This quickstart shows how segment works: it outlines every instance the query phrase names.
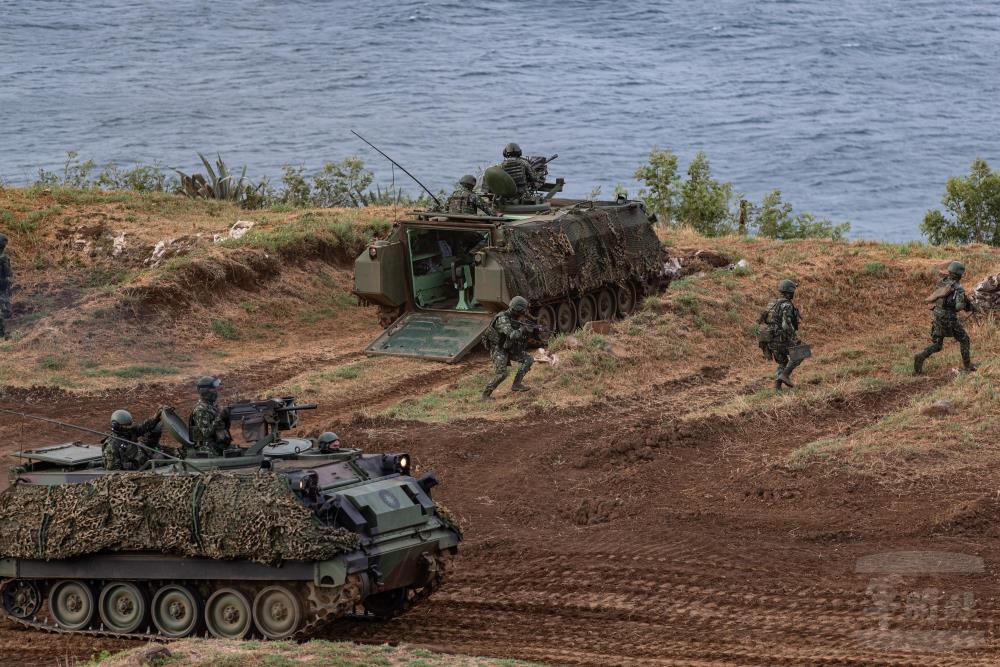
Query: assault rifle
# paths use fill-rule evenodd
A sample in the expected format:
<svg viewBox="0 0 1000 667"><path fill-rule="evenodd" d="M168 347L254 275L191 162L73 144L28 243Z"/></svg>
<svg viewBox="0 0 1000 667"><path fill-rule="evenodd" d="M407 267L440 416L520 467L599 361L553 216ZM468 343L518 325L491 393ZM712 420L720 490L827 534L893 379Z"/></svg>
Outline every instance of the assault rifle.
<svg viewBox="0 0 1000 667"><path fill-rule="evenodd" d="M551 330L539 324L535 321L523 321L512 317L511 322L513 328L523 330L525 339L543 345L547 342L551 334Z"/></svg>

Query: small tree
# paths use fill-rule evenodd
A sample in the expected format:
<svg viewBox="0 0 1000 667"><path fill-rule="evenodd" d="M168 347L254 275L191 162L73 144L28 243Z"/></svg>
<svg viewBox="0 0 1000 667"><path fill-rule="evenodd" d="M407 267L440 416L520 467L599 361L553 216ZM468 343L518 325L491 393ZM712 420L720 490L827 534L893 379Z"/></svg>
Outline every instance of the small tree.
<svg viewBox="0 0 1000 667"><path fill-rule="evenodd" d="M812 213L800 213L793 215L793 207L791 203L782 201L780 189L774 189L765 196L756 214L752 226L757 235L774 239L789 239L820 238L841 239L851 226L848 222L836 224L826 219L817 219Z"/></svg>
<svg viewBox="0 0 1000 667"><path fill-rule="evenodd" d="M978 158L973 161L969 175L965 177L952 177L947 180L942 201L945 212L935 209L927 212L920 228L931 244L937 245L951 243L983 243L1000 247L1000 174L992 170L984 159Z"/></svg>
<svg viewBox="0 0 1000 667"><path fill-rule="evenodd" d="M325 207L359 207L365 205L365 192L374 180L374 175L372 171L365 169L362 159L356 156L347 158L339 163L326 163L321 171L314 176L314 192L313 199L315 205Z"/></svg>
<svg viewBox="0 0 1000 667"><path fill-rule="evenodd" d="M688 169L688 179L681 188L679 204L676 209L676 220L691 225L696 231L707 236L719 236L734 232L734 217L730 209L733 198L733 188L731 183L718 181L712 177L708 157L700 150Z"/></svg>
<svg viewBox="0 0 1000 667"><path fill-rule="evenodd" d="M675 222L675 212L680 195L681 181L678 175L678 158L673 152L655 147L651 150L648 163L638 168L633 176L636 180L644 183L647 189L643 188L637 194L637 198L642 200L648 210L659 216L664 223L671 224Z"/></svg>

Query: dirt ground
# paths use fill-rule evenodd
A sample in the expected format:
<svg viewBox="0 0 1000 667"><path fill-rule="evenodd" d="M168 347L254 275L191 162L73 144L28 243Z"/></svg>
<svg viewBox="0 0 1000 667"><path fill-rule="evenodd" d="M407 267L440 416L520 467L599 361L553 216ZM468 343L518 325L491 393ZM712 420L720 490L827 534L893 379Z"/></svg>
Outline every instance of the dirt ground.
<svg viewBox="0 0 1000 667"><path fill-rule="evenodd" d="M1000 663L1000 541L1000 460L995 449L995 356L1000 350L993 321L970 326L980 371L976 378L954 375L954 344L917 379L905 367L925 339L929 320L917 303L945 253L854 244L765 246L748 242L715 247L748 258L755 273L740 280L708 271L677 285L593 349L562 342L567 365L533 370L534 392L481 406L474 396L486 372L482 354L453 366L364 356L358 350L378 332L372 310L347 306L326 321L283 332L282 346L255 346L208 338L188 351L187 365L157 383L131 381L96 389L8 382L0 396L0 407L14 407L101 428L112 410L125 405L143 417L164 402L188 410L193 379L207 367L224 373L223 399L291 390L322 405L303 420L303 434L334 428L350 446L410 452L419 470L434 469L442 481L433 493L466 521L466 538L454 574L427 604L390 623L343 621L326 638L372 643L405 643L434 650L572 665L989 665ZM797 390L777 397L767 387L771 366L761 358L746 330L785 265L795 260L803 280L804 334L817 352L800 370ZM122 642L81 640L0 627L0 664L45 665L123 646ZM75 438L53 426L4 418L0 423L0 453L9 457L21 447ZM979 274L998 264L999 256L978 249L965 258ZM930 401L951 399L958 413L943 418L922 415ZM675 244L702 242L683 236Z"/></svg>

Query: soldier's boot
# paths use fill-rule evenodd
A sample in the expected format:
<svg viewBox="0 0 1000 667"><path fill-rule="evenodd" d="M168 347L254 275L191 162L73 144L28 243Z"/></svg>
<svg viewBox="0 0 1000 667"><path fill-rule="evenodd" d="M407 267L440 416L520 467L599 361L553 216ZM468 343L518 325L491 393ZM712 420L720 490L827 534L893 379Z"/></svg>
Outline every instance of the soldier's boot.
<svg viewBox="0 0 1000 667"><path fill-rule="evenodd" d="M923 375L923 368L927 357L923 353L919 353L914 356L914 375Z"/></svg>
<svg viewBox="0 0 1000 667"><path fill-rule="evenodd" d="M515 376L514 380L511 387L511 390L517 392L526 392L531 390L531 388L523 384L523 378L525 374L524 372L518 372Z"/></svg>
<svg viewBox="0 0 1000 667"><path fill-rule="evenodd" d="M794 388L794 384L792 382L789 375L789 371L783 370L778 376L777 381L779 385L783 383L784 384L791 388Z"/></svg>
<svg viewBox="0 0 1000 667"><path fill-rule="evenodd" d="M782 382L779 380L775 380L774 384L774 388L777 393L781 393L782 389Z"/></svg>
<svg viewBox="0 0 1000 667"><path fill-rule="evenodd" d="M963 370L967 372L972 372L978 369L976 365L971 362L971 354L967 353L962 353L963 365Z"/></svg>
<svg viewBox="0 0 1000 667"><path fill-rule="evenodd" d="M492 399L492 394L493 388L486 388L482 393L480 398L484 401L488 401Z"/></svg>

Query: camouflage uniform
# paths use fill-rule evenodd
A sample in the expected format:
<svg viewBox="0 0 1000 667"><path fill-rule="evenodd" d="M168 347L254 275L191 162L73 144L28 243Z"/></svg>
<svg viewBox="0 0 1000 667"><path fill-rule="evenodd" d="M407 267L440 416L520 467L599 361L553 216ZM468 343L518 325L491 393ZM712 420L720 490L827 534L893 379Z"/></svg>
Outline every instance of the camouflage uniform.
<svg viewBox="0 0 1000 667"><path fill-rule="evenodd" d="M507 157L499 166L510 176L516 185L519 197L524 197L536 190L539 184L539 179L535 170L530 161L522 157L519 156L515 157Z"/></svg>
<svg viewBox="0 0 1000 667"><path fill-rule="evenodd" d="M102 451L105 469L131 471L140 469L151 457L149 453L133 443L142 442L143 438L156 429L160 421L159 414L137 426L122 426L114 428L112 435L104 440Z"/></svg>
<svg viewBox="0 0 1000 667"><path fill-rule="evenodd" d="M511 390L516 391L527 391L529 387L523 386L522 381L534 362L532 355L524 350L525 332L516 317L526 311L526 307L519 312L512 307L495 317L484 339L494 367L495 374L484 390L483 399L489 398L492 393L506 378L509 372L508 367L512 361L522 364L515 376Z"/></svg>
<svg viewBox="0 0 1000 667"><path fill-rule="evenodd" d="M962 274L951 272L937 283L934 295L943 295L933 299L933 318L931 328L931 344L915 356L914 363L915 373L920 374L923 370L923 365L927 358L943 349L944 337L953 337L959 344L964 369L970 371L976 368L971 361L971 343L969 335L958 318L958 311L973 311L973 306L960 282ZM961 270L964 274L964 265Z"/></svg>
<svg viewBox="0 0 1000 667"><path fill-rule="evenodd" d="M492 216L496 215L495 211L480 197L469 188L461 187L453 192L448 199L445 206L446 212L476 215L480 211L487 215Z"/></svg>
<svg viewBox="0 0 1000 667"><path fill-rule="evenodd" d="M765 355L777 362L775 374L775 389L780 390L783 383L791 387L791 374L801 363L803 359L791 360L789 356L789 349L802 343L797 336L801 318L800 312L791 301L796 286L794 282L785 280L779 284L780 297L769 303L759 322L769 327L770 337Z"/></svg>
<svg viewBox="0 0 1000 667"><path fill-rule="evenodd" d="M214 402L202 397L193 409L188 422L189 437L199 451L204 451L220 457L231 443L230 428L230 418L228 410L218 408Z"/></svg>
<svg viewBox="0 0 1000 667"><path fill-rule="evenodd" d="M13 276L9 258L5 251L7 241L6 237L0 234L0 338L5 337L4 319L10 318L12 313L11 304L11 287Z"/></svg>

